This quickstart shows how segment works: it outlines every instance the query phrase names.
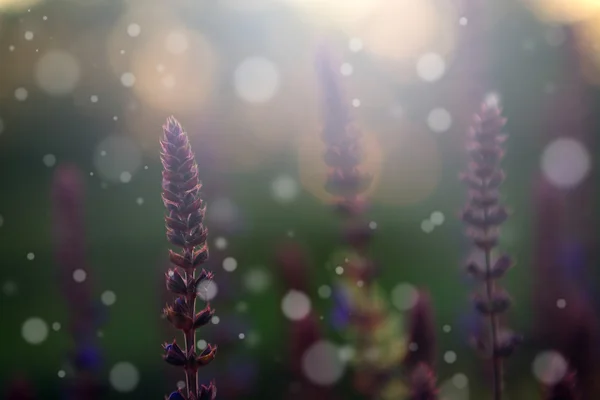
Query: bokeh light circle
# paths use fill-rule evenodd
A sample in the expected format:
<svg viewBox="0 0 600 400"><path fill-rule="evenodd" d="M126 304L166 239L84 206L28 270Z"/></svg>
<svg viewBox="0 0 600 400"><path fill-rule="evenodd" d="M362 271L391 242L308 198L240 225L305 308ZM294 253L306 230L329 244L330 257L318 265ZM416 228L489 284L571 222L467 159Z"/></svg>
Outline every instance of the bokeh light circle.
<svg viewBox="0 0 600 400"><path fill-rule="evenodd" d="M42 319L38 317L31 317L24 322L21 329L21 333L25 341L30 344L34 345L38 345L42 343L47 339L49 331L47 323Z"/></svg>
<svg viewBox="0 0 600 400"><path fill-rule="evenodd" d="M405 311L409 310L415 306L418 300L418 290L412 285L408 283L400 283L393 288L391 293L392 303L395 307L401 311Z"/></svg>
<svg viewBox="0 0 600 400"><path fill-rule="evenodd" d="M283 312L285 316L291 320L296 321L304 319L310 313L311 309L311 302L309 297L303 292L296 290L290 290L283 298L281 303L281 307Z"/></svg>
<svg viewBox="0 0 600 400"><path fill-rule="evenodd" d="M570 138L559 138L548 144L544 150L541 159L541 168L545 177L550 183L559 188L566 189L575 187L587 177L591 167L591 159L588 151L582 143L577 140Z"/></svg>
<svg viewBox="0 0 600 400"><path fill-rule="evenodd" d="M216 283L212 280L208 281L204 280L199 283L196 289L198 297L205 301L209 301L215 298L218 292L218 287Z"/></svg>
<svg viewBox="0 0 600 400"><path fill-rule="evenodd" d="M245 58L238 66L234 73L234 85L237 95L243 100L250 103L264 103L270 100L278 91L280 84L280 75L277 66L269 60L263 57L256 57Z"/></svg>
<svg viewBox="0 0 600 400"><path fill-rule="evenodd" d="M63 50L50 50L41 56L36 65L34 74L38 86L49 95L58 96L69 94L75 89L81 77L81 70L79 62L71 53Z"/></svg>
<svg viewBox="0 0 600 400"><path fill-rule="evenodd" d="M340 357L339 347L329 341L321 340L311 345L305 352L302 357L302 369L308 380L315 384L322 386L329 386L333 385L341 379L344 373L346 364Z"/></svg>
<svg viewBox="0 0 600 400"><path fill-rule="evenodd" d="M107 290L108 291L104 291L101 295L101 300L104 305L109 306L113 305L116 301L116 295L113 291Z"/></svg>
<svg viewBox="0 0 600 400"><path fill-rule="evenodd" d="M417 61L416 67L418 76L423 80L429 82L434 82L440 79L444 75L446 68L445 62L443 58L439 54L435 53L428 53L421 56Z"/></svg>
<svg viewBox="0 0 600 400"><path fill-rule="evenodd" d="M550 350L538 354L535 358L532 365L533 373L538 380L547 385L552 385L557 383L566 375L568 368L567 362L561 354L555 351Z"/></svg>
<svg viewBox="0 0 600 400"><path fill-rule="evenodd" d="M232 272L236 270L238 265L237 261L235 258L231 257L226 257L223 261L222 265L224 270L228 272Z"/></svg>
<svg viewBox="0 0 600 400"><path fill-rule="evenodd" d="M268 288L271 283L271 275L266 271L262 268L256 267L247 272L244 276L244 285L248 291L254 294L259 294L265 292Z"/></svg>
<svg viewBox="0 0 600 400"><path fill-rule="evenodd" d="M428 114L427 121L428 126L433 132L440 133L447 131L451 126L452 122L452 118L450 114L446 109L442 108L435 108Z"/></svg>
<svg viewBox="0 0 600 400"><path fill-rule="evenodd" d="M281 175L274 179L271 185L271 188L273 196L278 202L283 203L287 203L291 202L296 199L299 193L299 188L298 184L296 180L290 176L286 175Z"/></svg>
<svg viewBox="0 0 600 400"><path fill-rule="evenodd" d="M139 370L132 364L128 362L117 362L111 369L109 375L109 381L111 385L117 392L124 393L132 392L138 386L140 378Z"/></svg>

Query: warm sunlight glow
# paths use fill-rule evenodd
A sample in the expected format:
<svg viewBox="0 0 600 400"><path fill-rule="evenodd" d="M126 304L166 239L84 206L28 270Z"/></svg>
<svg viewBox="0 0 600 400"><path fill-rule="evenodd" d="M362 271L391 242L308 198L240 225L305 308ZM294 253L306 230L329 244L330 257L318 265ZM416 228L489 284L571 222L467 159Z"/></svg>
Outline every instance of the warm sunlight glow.
<svg viewBox="0 0 600 400"><path fill-rule="evenodd" d="M359 36L363 39L366 49L380 56L393 59L403 59L415 57L421 53L434 51L443 55L453 48L456 25L455 11L447 2L433 2L429 0L411 1L384 0L359 30Z"/></svg>
<svg viewBox="0 0 600 400"><path fill-rule="evenodd" d="M330 202L335 198L325 190L325 186L328 170L323 158L326 147L318 132L306 135L300 138L298 146L298 159L300 179L303 187L309 192L323 202ZM373 180L370 187L365 193L369 196L378 187L381 173L383 152L377 135L369 133L363 135L362 144L364 147L364 157L361 166L361 170L373 175Z"/></svg>
<svg viewBox="0 0 600 400"><path fill-rule="evenodd" d="M529 5L539 18L546 21L562 22L569 23L577 22L591 18L600 12L600 0L524 0L525 3Z"/></svg>
<svg viewBox="0 0 600 400"><path fill-rule="evenodd" d="M350 28L362 21L381 5L382 0L281 0L296 7L300 10L306 13L307 16L316 22L322 21L332 23L343 29Z"/></svg>
<svg viewBox="0 0 600 400"><path fill-rule="evenodd" d="M24 10L32 6L41 2L43 0L0 0L0 11L19 11Z"/></svg>

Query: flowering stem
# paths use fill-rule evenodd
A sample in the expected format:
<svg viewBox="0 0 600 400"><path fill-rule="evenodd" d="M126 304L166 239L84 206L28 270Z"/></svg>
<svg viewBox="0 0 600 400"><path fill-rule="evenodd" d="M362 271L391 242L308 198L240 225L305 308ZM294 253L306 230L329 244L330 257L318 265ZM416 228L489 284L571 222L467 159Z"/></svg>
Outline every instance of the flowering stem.
<svg viewBox="0 0 600 400"><path fill-rule="evenodd" d="M210 322L214 312L208 305L196 315L195 308L198 284L212 280L212 274L203 269L197 278L194 270L207 261L209 255L206 241L208 232L203 223L206 207L200 194L201 184L198 177L198 168L187 135L181 126L172 116L163 127L164 135L161 141L161 159L163 166L163 202L168 211L165 219L168 240L174 245L182 249L181 253L169 249L169 260L175 268L169 270L165 277L167 289L177 297L172 305L168 305L164 310L165 316L174 327L182 331L184 338L184 349L180 348L175 341L163 345L165 352L163 358L170 364L184 368L186 377L187 397L180 390L173 392L168 396L168 400L214 400L216 396L216 386L212 383L207 386L198 384L198 368L210 363L216 355L217 347L209 344L199 355L195 352L196 340L195 330Z"/></svg>
<svg viewBox="0 0 600 400"><path fill-rule="evenodd" d="M501 400L502 396L502 359L497 355L498 339L498 322L496 313L492 312L490 315L490 332L492 348L492 352L493 386L494 400ZM493 298L494 288L494 281L491 277L492 270L491 261L491 249L485 249L486 288L487 298L491 302ZM487 209L484 213L484 219L487 219Z"/></svg>
<svg viewBox="0 0 600 400"><path fill-rule="evenodd" d="M195 395L198 391L198 387L197 370L195 366L186 368L186 385L189 398L193 394ZM193 327L185 332L184 333L184 343L187 354L193 354L195 350L196 336L195 330ZM187 301L190 318L193 320L195 316L196 294L195 292L193 293L189 293L187 297ZM186 282L195 281L195 270L193 269L190 271L186 271L185 274ZM186 255L193 255L193 248L186 248L185 251Z"/></svg>

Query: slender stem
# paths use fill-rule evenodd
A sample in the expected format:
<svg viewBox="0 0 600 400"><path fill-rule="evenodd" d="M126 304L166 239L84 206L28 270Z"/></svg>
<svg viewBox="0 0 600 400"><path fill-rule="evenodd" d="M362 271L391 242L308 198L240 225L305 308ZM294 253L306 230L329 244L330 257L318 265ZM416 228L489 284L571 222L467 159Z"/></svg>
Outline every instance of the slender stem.
<svg viewBox="0 0 600 400"><path fill-rule="evenodd" d="M498 321L497 316L493 311L490 315L490 324L492 348L493 387L494 400L502 400L502 359L497 355L498 339ZM491 277L491 249L487 248L485 251L486 285L486 291L488 300L491 301L493 297L494 288L495 286L494 281ZM486 207L484 210L484 219L487 220L488 211Z"/></svg>
<svg viewBox="0 0 600 400"><path fill-rule="evenodd" d="M186 385L188 394L188 398L195 398L196 394L198 391L198 385L197 370L195 369L186 368ZM196 339L196 333L193 327L189 331L184 332L186 353L188 355L195 353ZM195 315L196 293L197 292L188 293L187 302L190 315L193 321ZM195 277L195 270L193 269L190 271L185 271L186 282L194 281ZM183 253L193 253L193 248L186 248Z"/></svg>

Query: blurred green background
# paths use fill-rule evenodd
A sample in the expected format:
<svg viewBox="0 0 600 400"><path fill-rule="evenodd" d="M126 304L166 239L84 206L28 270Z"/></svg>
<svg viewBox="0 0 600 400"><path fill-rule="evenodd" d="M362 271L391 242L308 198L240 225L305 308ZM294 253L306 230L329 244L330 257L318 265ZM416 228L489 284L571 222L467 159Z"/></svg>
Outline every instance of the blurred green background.
<svg viewBox="0 0 600 400"><path fill-rule="evenodd" d="M479 359L467 345L470 286L459 269L470 251L457 215L466 195L456 176L465 165L463 142L470 118L485 95L499 95L509 122L504 200L515 213L504 228L501 247L520 262L504 281L516 304L509 314L510 327L527 336L530 331L534 219L533 188L539 175L548 131L560 116L550 108L563 94L563 84L577 82L582 89L586 136L595 137L597 125L600 27L600 5L592 1L444 1L238 0L206 1L112 0L0 1L0 222L2 341L4 345L0 374L6 388L16 376L26 376L35 392L43 398L59 398L70 337L66 329L67 311L53 256L50 195L53 172L59 164L76 164L85 176L85 219L88 262L87 274L98 302L107 290L117 295L113 305L99 304L106 314L98 333L104 361L98 379L109 383L110 370L118 362L130 362L139 373L139 381L130 392L110 391L109 398L156 398L171 391L183 376L162 361L160 344L176 335L159 316L168 297L162 287L168 252L164 230L158 140L165 117L173 113L189 132L198 160L208 206L211 258L207 268L214 270L219 291L212 302L221 321L202 330L197 335L221 346L216 362L201 371L201 381L244 382L243 399L285 398L293 379L287 371L290 322L281 311L281 300L286 291L274 257L281 243L291 237L308 250L311 306L321 316L326 339L343 346L344 335L329 324L331 299L318 297L318 288L339 280L329 259L339 248L340 219L331 212L323 186L326 171L319 137L320 97L313 66L315 46L325 38L339 61L340 79L359 127L366 133L366 169L375 174L368 219L377 223L370 254L383 265L379 283L393 308L393 289L402 282L431 290L439 342L438 372L441 385L460 372L469 378L468 388L449 395L448 400L489 398ZM538 399L538 387L531 365L538 350L529 343L507 363L507 389L513 399ZM40 344L30 344L23 336L24 322L37 316L47 323L48 333ZM350 366L333 390L343 398L355 398ZM227 256L237 260L233 273L222 268ZM443 213L443 222L436 226L429 221L433 212ZM443 353L454 350L456 362L444 362ZM588 156L598 150L587 146Z"/></svg>

